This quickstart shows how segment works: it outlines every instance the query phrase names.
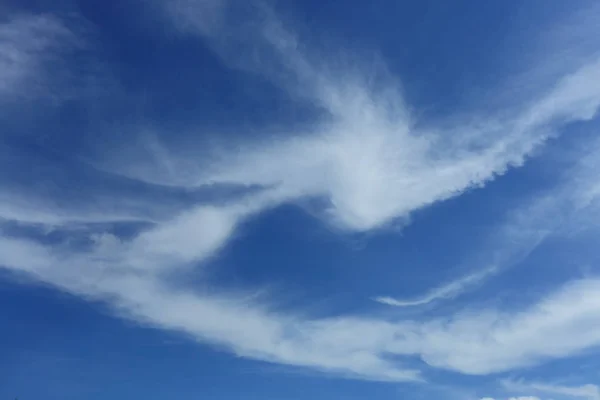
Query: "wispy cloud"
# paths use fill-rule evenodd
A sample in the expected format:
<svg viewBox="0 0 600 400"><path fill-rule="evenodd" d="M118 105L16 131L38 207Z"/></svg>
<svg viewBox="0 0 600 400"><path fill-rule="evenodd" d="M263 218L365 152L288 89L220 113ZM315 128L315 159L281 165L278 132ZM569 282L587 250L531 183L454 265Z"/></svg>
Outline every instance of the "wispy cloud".
<svg viewBox="0 0 600 400"><path fill-rule="evenodd" d="M391 321L359 317L342 317L312 320L288 313L280 314L244 298L206 296L183 289L172 289L159 278L165 271L163 262L168 262L168 270L172 270L172 262L184 260L195 253L173 252L173 248L152 248L159 242L136 239L133 244L127 245L115 238L106 236L98 240L94 251L74 253L63 246L53 249L25 240L3 238L0 242L0 263L15 271L27 272L38 279L83 296L108 300L122 313L138 321L163 328L185 332L201 340L225 346L243 356L380 380L418 379L417 371L402 368L401 364L386 360L386 353L401 356L419 356L430 366L474 374L484 374L533 365L550 358L563 357L596 346L600 341L600 305L595 295L600 289L599 280L586 280L572 283L527 309L517 312L504 312L491 309L461 313L445 318L423 321ZM579 329L583 325L591 329Z"/></svg>
<svg viewBox="0 0 600 400"><path fill-rule="evenodd" d="M540 398L533 396L520 396L518 397L511 397L506 400L540 400ZM484 397L479 400L495 400L494 398L488 397Z"/></svg>
<svg viewBox="0 0 600 400"><path fill-rule="evenodd" d="M324 200L315 212L333 227L345 231L372 231L409 217L414 211L485 184L513 167L522 165L530 154L569 122L591 120L600 105L600 61L595 60L574 70L518 112L492 118L479 125L460 124L449 132L431 128L425 131L418 128L397 87L388 79L385 85L373 85L359 70L334 69L305 55L277 20L267 19L255 37L279 59L271 69L282 67L297 85L281 85L287 90L293 86L322 112L308 132L285 131L279 139L239 143L235 151L218 153L207 162L195 162L176 156L160 159L168 164L168 173L161 174L144 168L144 161L132 156L129 163L137 168L118 167L123 173L142 181L191 188L215 183L262 187L259 191L216 204L187 206L127 238L110 231L79 230L77 242L66 240L50 245L1 231L0 236L0 265L16 273L22 273L82 297L104 300L125 317L153 326L185 333L196 339L226 348L240 356L309 368L364 379L398 381L422 379L422 372L412 367L415 356L431 367L473 374L486 374L534 365L548 359L569 356L600 344L600 280L592 279L573 282L520 311L475 308L441 318L422 320L400 320L350 315L328 318L309 318L291 310L275 311L273 307L234 293L209 295L173 281L171 274L197 268L220 252L236 234L238 226L261 212L281 204L311 198ZM196 14L211 21L200 21L200 34L209 37L214 12L202 14L213 2L201 2L195 13L186 2L178 2L189 24L196 23ZM483 277L475 275L437 290L419 301L451 296ZM56 230L64 230L63 217L37 216L41 224L53 223ZM16 202L9 200L3 214L18 222L24 212L10 209ZM184 180L172 172L186 170Z"/></svg>
<svg viewBox="0 0 600 400"><path fill-rule="evenodd" d="M587 150L578 153L575 157L579 159L574 166L562 173L562 178L550 189L545 190L509 212L502 224L493 231L481 249L474 250L475 256L467 257L466 263L471 267L476 266L475 271L433 289L422 296L412 299L402 299L386 296L375 297L374 301L391 306L404 307L420 306L444 300L453 299L482 285L493 277L521 263L549 238L565 237L576 231L596 229L598 225L600 190L595 171L600 167L600 142L596 140L587 142ZM481 263L490 267L480 267Z"/></svg>
<svg viewBox="0 0 600 400"><path fill-rule="evenodd" d="M110 301L123 314L138 321L164 328L185 332L199 339L224 346L243 356L312 368L370 379L391 380L418 379L419 373L387 359L386 355L417 356L430 366L475 374L487 374L536 364L546 359L567 356L595 346L600 342L599 329L593 327L599 324L600 306L595 295L600 289L599 280L591 279L574 282L521 311L504 312L492 309L473 309L469 312L431 320L389 320L350 316L322 319L308 319L292 312L281 313L272 311L266 305L248 301L247 297L203 295L183 288L177 289L163 282L161 276L194 260L203 260L215 251L232 230L232 221L255 210L238 206L232 207L202 207L129 240L124 240L111 235L91 236L92 249L76 250L67 245L48 247L29 240L2 238L0 263L15 271L27 272L39 279L74 293ZM587 176L582 170L578 177ZM579 329L583 324L590 329Z"/></svg>
<svg viewBox="0 0 600 400"><path fill-rule="evenodd" d="M571 283L529 308L519 312L510 313L478 311L476 315L463 315L441 326L429 325L430 331L423 332L427 346L422 358L431 365L459 370L466 373L482 374L535 365L547 359L561 357L580 352L587 348L593 347L598 339L589 333L578 333L580 324L593 326L600 322L595 319L596 308L594 291L598 289L598 280L585 280Z"/></svg>
<svg viewBox="0 0 600 400"><path fill-rule="evenodd" d="M186 177L173 179L170 174L156 172L156 167L151 175L127 166L120 169L124 173L147 181L193 187L209 183L220 183L262 186L270 190L272 201L280 203L302 198L325 198L328 206L318 212L336 228L353 231L365 231L386 226L395 221L408 218L413 211L485 184L512 166L519 166L565 123L592 119L600 103L599 60L572 71L530 104L521 105L521 111L508 116L503 113L476 126L462 122L450 130L429 129L424 131L417 127L394 79L378 71L369 70L362 74L360 68L331 67L322 60L317 61L300 51L296 39L275 20L268 19L261 22L272 29L258 29L254 37L274 55L260 64L269 74L273 69L282 68L290 78L282 84L285 90L291 90L288 81L300 82L291 86L302 88L304 98L325 112L307 132L288 131L280 132L278 139L225 146L236 150L210 155L210 163L173 156L167 163L171 168L186 168ZM383 84L375 85L363 75L382 75Z"/></svg>
<svg viewBox="0 0 600 400"><path fill-rule="evenodd" d="M593 384L587 384L579 386L568 386L536 382L531 382L508 380L504 380L502 383L507 390L514 391L529 391L531 392L564 397L576 399L577 398L589 400L595 400L600 399L600 387Z"/></svg>
<svg viewBox="0 0 600 400"><path fill-rule="evenodd" d="M493 267L481 270L465 276L458 279L445 285L435 288L421 297L410 300L403 300L385 296L375 297L374 300L380 303L392 306L401 307L406 307L426 305L435 301L446 299L450 299L462 293L466 290L478 284L497 271L498 267Z"/></svg>
<svg viewBox="0 0 600 400"><path fill-rule="evenodd" d="M16 14L0 23L0 100L35 98L41 95L48 95L51 73L47 70L51 67L58 68L52 73L58 75L62 74L58 67L65 67L60 62L62 56L76 45L78 41L71 31L57 18L51 15Z"/></svg>

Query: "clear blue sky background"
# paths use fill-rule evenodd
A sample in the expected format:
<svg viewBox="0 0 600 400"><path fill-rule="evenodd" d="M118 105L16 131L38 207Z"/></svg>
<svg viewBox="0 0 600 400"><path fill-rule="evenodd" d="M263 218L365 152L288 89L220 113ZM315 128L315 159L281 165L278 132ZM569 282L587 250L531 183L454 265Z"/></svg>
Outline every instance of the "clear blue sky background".
<svg viewBox="0 0 600 400"><path fill-rule="evenodd" d="M0 399L253 399L260 400L347 399L440 399L599 399L600 285L597 244L600 225L600 145L596 113L600 103L600 6L593 1L371 1L95 0L7 1L0 10Z"/></svg>

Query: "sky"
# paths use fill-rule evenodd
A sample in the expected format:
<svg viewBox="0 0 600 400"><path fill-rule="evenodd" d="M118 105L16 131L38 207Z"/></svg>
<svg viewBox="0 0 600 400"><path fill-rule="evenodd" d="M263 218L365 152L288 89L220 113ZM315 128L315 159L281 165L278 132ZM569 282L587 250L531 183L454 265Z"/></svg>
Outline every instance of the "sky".
<svg viewBox="0 0 600 400"><path fill-rule="evenodd" d="M307 399L600 400L600 134L600 3L590 0L507 1L375 0L370 2L322 0L120 0L4 0L0 8L0 399L197 399L302 400Z"/></svg>

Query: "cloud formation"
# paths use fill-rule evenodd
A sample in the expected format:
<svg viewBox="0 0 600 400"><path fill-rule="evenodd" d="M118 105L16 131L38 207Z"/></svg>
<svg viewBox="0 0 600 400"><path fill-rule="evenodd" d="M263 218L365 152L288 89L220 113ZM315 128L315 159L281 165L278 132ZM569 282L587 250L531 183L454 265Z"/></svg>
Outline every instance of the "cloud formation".
<svg viewBox="0 0 600 400"><path fill-rule="evenodd" d="M410 300L406 300L398 299L386 296L378 296L373 299L379 303L397 307L408 307L425 305L436 301L453 298L459 295L468 289L476 285L495 273L498 267L491 267L473 273L460 278L445 285L433 289L421 297Z"/></svg>
<svg viewBox="0 0 600 400"><path fill-rule="evenodd" d="M69 29L57 18L51 15L25 15L14 15L0 23L0 101L5 101L9 98L34 98L48 94L51 67L64 67L60 62L62 55L77 44L77 39ZM55 69L54 74L58 75L62 72Z"/></svg>
<svg viewBox="0 0 600 400"><path fill-rule="evenodd" d="M600 399L600 386L592 384L587 384L579 386L568 386L553 384L534 382L504 380L502 383L507 390L517 391L518 390L527 390L539 393L576 399L596 400Z"/></svg>
<svg viewBox="0 0 600 400"><path fill-rule="evenodd" d="M521 396L517 397L511 397L507 400L540 400L540 398L533 396ZM488 397L484 397L486 398L481 398L481 400L495 400L494 398Z"/></svg>
<svg viewBox="0 0 600 400"><path fill-rule="evenodd" d="M268 76L278 67L292 78L282 83L283 89L294 92L301 86L303 99L321 110L314 127L304 132L279 132L276 139L224 145L235 150L204 157L210 163L163 154L162 162L172 168L186 170L185 176L176 177L153 166L151 175L138 168L124 167L122 172L148 182L189 187L218 183L262 186L269 193L266 207L305 198L324 199L326 206L318 211L329 223L339 229L362 232L384 227L395 221L406 219L414 211L483 185L506 172L508 168L521 166L528 156L565 124L576 121L587 121L594 117L600 103L600 58L579 67L565 75L542 95L512 115L500 114L476 125L464 122L448 130L419 128L405 103L397 82L383 72L368 70L368 74L382 75L383 85L373 84L361 74L360 67L335 68L302 52L297 38L283 27L282 22L267 13L249 35L260 47L268 49L271 62L262 61L257 68ZM202 14L208 3L213 10L213 2L200 2L195 13L191 7L195 2L186 2L186 24L176 18L174 22L185 27L185 32L197 32L220 49L229 45L206 34L203 19L193 24L195 15ZM135 163L149 161L134 159ZM289 81L298 82L290 86Z"/></svg>
<svg viewBox="0 0 600 400"><path fill-rule="evenodd" d="M517 397L511 397L507 400L540 400L540 398L533 396L521 396ZM488 397L484 397L486 398L481 398L481 400L495 400L494 398Z"/></svg>
<svg viewBox="0 0 600 400"><path fill-rule="evenodd" d="M504 312L492 309L476 310L431 320L390 320L348 316L313 320L289 312L282 314L242 297L205 295L182 288L176 289L161 280L162 275L189 260L206 256L214 248L190 246L188 239L204 225L180 223L158 227L129 241L124 241L111 235L93 236L91 249L75 251L67 245L48 247L28 240L3 237L0 243L0 263L17 272L26 272L45 282L84 296L109 301L123 314L141 322L167 329L185 332L199 339L230 348L239 355L377 380L410 380L419 378L417 371L404 368L396 362L389 361L385 355L417 356L430 366L474 374L488 374L536 364L544 360L581 352L600 343L599 326L600 305L595 294L600 290L600 281L592 279L574 282L520 312ZM210 211L211 231L227 233L228 224L218 209ZM185 221L195 221L192 214ZM591 329L579 329L583 325Z"/></svg>
<svg viewBox="0 0 600 400"><path fill-rule="evenodd" d="M442 317L422 319L401 319L348 315L314 319L290 310L276 312L274 307L234 293L208 294L180 283L173 277L201 267L230 243L239 226L264 211L286 203L319 200L314 213L341 232L370 232L409 218L413 212L485 184L514 167L522 166L529 156L568 123L592 120L600 105L600 61L596 59L571 71L531 103L519 107L519 111L491 117L476 125L462 123L447 132L439 128L420 128L405 105L399 89L393 86L373 87L360 72L329 69L302 52L277 20L267 19L255 37L279 60L271 69L282 67L298 84L281 85L285 91L302 86L301 97L321 112L308 132L285 131L278 139L237 143L235 152L224 151L199 162L168 154L164 160L172 171L182 171L182 177L147 167L148 160L131 157L130 164L114 168L121 174L141 182L190 190L219 184L261 188L223 202L188 204L175 212L151 213L161 205L143 203L146 214L121 207L114 219L120 222L145 222L130 238L95 224L105 210L88 210L76 215L66 207L40 207L44 202L12 187L1 204L0 265L17 274L23 274L79 296L105 301L123 316L148 325L184 333L197 340L225 348L241 356L366 379L389 381L417 381L424 378L421 369L414 366L416 357L426 366L469 374L489 374L535 365L544 361L580 353L600 344L600 279L590 279L571 282L521 310L472 309ZM36 56L52 46L36 36L39 29L61 30L56 23L35 17L8 23L0 33L0 54L10 54L26 74L38 65ZM211 2L200 2L199 13L182 13L203 37L213 40L213 23L223 11ZM414 305L452 296L484 275L474 275L432 292L421 299L396 305ZM12 224L61 232L66 239L50 244L11 230ZM4 64L7 91L26 78L10 64ZM17 207L24 195L38 212L35 216ZM586 205L595 202L598 192L590 191ZM197 21L193 15L210 16L210 21ZM72 221L78 222L77 231L72 230ZM115 222L110 216L101 222ZM596 183L591 173L588 183Z"/></svg>

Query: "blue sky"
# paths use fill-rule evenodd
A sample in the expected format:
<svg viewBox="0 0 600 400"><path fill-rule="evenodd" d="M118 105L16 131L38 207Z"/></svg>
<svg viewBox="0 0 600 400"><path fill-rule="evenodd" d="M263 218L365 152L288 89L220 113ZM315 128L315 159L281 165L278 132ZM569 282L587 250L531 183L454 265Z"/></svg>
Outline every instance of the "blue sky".
<svg viewBox="0 0 600 400"><path fill-rule="evenodd" d="M600 78L599 5L593 1L348 1L123 0L118 1L7 1L0 9L0 398L41 399L329 399L600 400L600 281L597 242L600 232Z"/></svg>

